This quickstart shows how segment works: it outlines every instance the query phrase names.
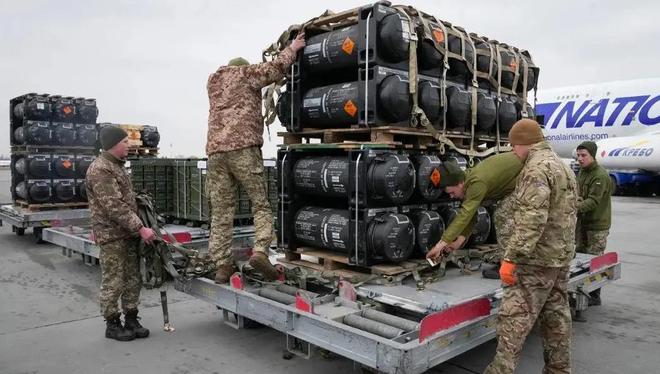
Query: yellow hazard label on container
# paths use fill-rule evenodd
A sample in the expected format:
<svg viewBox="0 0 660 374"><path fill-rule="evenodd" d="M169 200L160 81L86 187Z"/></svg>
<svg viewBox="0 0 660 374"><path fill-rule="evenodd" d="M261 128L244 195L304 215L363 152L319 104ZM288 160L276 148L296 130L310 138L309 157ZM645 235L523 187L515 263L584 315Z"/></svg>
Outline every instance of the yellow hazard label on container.
<svg viewBox="0 0 660 374"><path fill-rule="evenodd" d="M444 33L442 30L438 29L434 29L432 32L434 38L437 43L441 43L444 42Z"/></svg>
<svg viewBox="0 0 660 374"><path fill-rule="evenodd" d="M344 107L344 111L352 117L355 117L357 111L357 107L356 106L352 101L353 100L349 100L345 103Z"/></svg>
<svg viewBox="0 0 660 374"><path fill-rule="evenodd" d="M68 169L69 168L71 168L72 164L69 160L64 160L62 163L63 166Z"/></svg>
<svg viewBox="0 0 660 374"><path fill-rule="evenodd" d="M63 111L65 114L69 114L73 112L73 108L70 106L64 106Z"/></svg>
<svg viewBox="0 0 660 374"><path fill-rule="evenodd" d="M346 54L351 55L354 49L355 45L355 44L348 36L344 41L342 45L342 49Z"/></svg>
<svg viewBox="0 0 660 374"><path fill-rule="evenodd" d="M440 183L441 179L441 175L438 169L437 168L433 170L430 177L432 184L433 182L434 187L438 187Z"/></svg>

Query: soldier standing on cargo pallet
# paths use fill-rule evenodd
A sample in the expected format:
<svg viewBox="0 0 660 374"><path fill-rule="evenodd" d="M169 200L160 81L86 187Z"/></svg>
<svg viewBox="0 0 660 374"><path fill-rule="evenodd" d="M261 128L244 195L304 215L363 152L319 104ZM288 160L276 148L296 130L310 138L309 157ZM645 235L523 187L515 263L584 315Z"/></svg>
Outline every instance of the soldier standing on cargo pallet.
<svg viewBox="0 0 660 374"><path fill-rule="evenodd" d="M500 271L504 292L499 311L497 328L498 344L495 357L484 373L513 373L518 362L525 339L539 317L543 342L545 366L543 373L570 373L571 318L567 289L570 263L574 256L577 209L577 187L574 173L559 158L544 139L540 126L534 120L524 119L514 124L508 136L514 152L526 161L513 194L513 221L514 229L509 240L504 242L504 255Z"/></svg>
<svg viewBox="0 0 660 374"><path fill-rule="evenodd" d="M577 159L581 168L577 178L579 194L578 203L578 221L576 235L576 252L594 255L601 255L605 251L611 223L611 201L612 183L607 171L596 162L597 145L590 141L586 141L577 146ZM601 305L600 289L590 292L589 306ZM576 321L583 321L584 317L577 311Z"/></svg>
<svg viewBox="0 0 660 374"><path fill-rule="evenodd" d="M150 244L156 237L152 229L143 226L137 214L137 206L130 179L124 168L124 160L128 154L128 134L122 129L115 127L104 127L100 132L100 141L104 151L89 167L86 176L86 186L91 214L91 221L96 243L100 246L101 281L100 294L101 313L106 321L106 338L127 341L137 338L146 338L149 334L149 330L141 326L138 320L138 308L141 285L141 278L138 260L138 247L140 239ZM120 298L125 318L125 324L121 323L118 303Z"/></svg>
<svg viewBox="0 0 660 374"><path fill-rule="evenodd" d="M446 173L442 180L446 186L445 190L452 198L463 200L458 214L446 229L440 241L427 253L427 258L435 258L441 255L446 249L453 250L460 248L471 233L476 219L475 214L484 201L498 202L495 213L496 232L500 249L491 260L499 263L501 259L501 253L502 241L507 239L512 230L508 220L512 208L510 196L515 187L518 175L523 166L523 161L512 152L505 152L489 157L472 169L465 172L454 162L443 163ZM499 265L496 269L484 269L483 276L487 278L499 279Z"/></svg>
<svg viewBox="0 0 660 374"><path fill-rule="evenodd" d="M269 279L275 279L278 275L276 268L270 263L267 252L273 238L272 214L267 197L261 148L263 141L262 99L261 94L262 88L283 78L285 72L294 61L297 52L305 46L304 35L302 32L292 41L291 45L283 50L275 60L260 64L251 65L243 58L232 59L227 66L222 66L208 78L207 87L210 105L208 124L208 136L206 150L208 157L208 173L206 181L206 191L211 203L211 227L209 247L209 253L217 268L215 279L216 283L226 283L235 271L231 249L237 184L242 185L251 199L255 230L255 243L252 256L249 261L250 265Z"/></svg>

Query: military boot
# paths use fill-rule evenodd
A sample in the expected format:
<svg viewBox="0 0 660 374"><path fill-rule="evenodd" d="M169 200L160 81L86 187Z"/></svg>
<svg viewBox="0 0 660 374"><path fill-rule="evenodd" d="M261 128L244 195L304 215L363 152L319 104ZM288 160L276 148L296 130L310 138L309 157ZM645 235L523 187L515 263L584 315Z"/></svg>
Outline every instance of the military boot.
<svg viewBox="0 0 660 374"><path fill-rule="evenodd" d="M273 266L269 260L267 255L262 252L256 252L250 257L249 264L250 266L263 275L266 280L275 280L278 278L279 274L278 270Z"/></svg>
<svg viewBox="0 0 660 374"><path fill-rule="evenodd" d="M237 270L237 268L232 264L225 264L217 267L216 273L215 276L215 283L222 284L228 283L230 278Z"/></svg>
<svg viewBox="0 0 660 374"><path fill-rule="evenodd" d="M136 336L133 330L127 329L122 325L119 314L115 314L106 319L106 328L105 337L107 338L114 339L120 341L129 341L134 340Z"/></svg>
<svg viewBox="0 0 660 374"><path fill-rule="evenodd" d="M125 329L133 332L136 338L145 338L149 336L149 329L145 328L139 323L138 310L132 310L125 313L125 321L124 325Z"/></svg>

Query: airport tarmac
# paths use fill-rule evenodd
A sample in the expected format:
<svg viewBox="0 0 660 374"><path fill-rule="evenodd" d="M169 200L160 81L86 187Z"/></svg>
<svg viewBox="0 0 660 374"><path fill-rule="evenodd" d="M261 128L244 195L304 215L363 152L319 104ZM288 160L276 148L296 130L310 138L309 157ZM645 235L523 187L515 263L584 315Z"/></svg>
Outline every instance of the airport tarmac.
<svg viewBox="0 0 660 374"><path fill-rule="evenodd" d="M341 357L322 358L318 354L307 360L297 357L291 360L281 359L286 336L268 328L237 330L221 323L219 314L215 307L172 289L168 290L171 321L177 330L172 333L162 331L162 316L157 291L143 291L141 310L142 324L151 329L150 338L121 343L104 338L105 325L99 314L98 301L100 270L98 266L86 266L81 259L64 257L59 248L48 244L36 245L30 235L19 237L11 233L11 227L3 226L0 230L0 373L50 373L54 374L121 373L242 373L333 373L360 372L359 366ZM660 214L660 198L617 198L613 198L613 222L608 249L619 253L622 264L622 278L603 290L603 305L587 310L588 322L574 324L572 351L573 373L658 373L660 365L660 249L660 231L658 221ZM429 371L429 373L481 373L493 356L496 343L491 341ZM517 373L540 373L543 365L541 340L535 331L528 339ZM9 170L0 170L0 202L9 202Z"/></svg>

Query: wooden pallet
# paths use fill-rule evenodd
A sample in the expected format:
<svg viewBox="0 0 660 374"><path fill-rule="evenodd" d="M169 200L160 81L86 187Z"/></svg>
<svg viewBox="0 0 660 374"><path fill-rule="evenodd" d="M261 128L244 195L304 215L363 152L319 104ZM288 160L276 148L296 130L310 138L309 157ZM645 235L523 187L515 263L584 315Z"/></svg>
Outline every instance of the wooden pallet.
<svg viewBox="0 0 660 374"><path fill-rule="evenodd" d="M292 147L318 146L322 144L329 146L352 149L364 146L379 147L424 149L435 148L439 146L438 141L427 129L389 126L361 128L356 127L337 129L309 129L299 132L280 132L277 136L282 136L284 145ZM465 132L447 131L444 136L460 148L469 148L471 143L471 134ZM485 144L487 148L497 146L497 137L484 134L475 134L474 147ZM500 146L506 145L507 141L500 139Z"/></svg>
<svg viewBox="0 0 660 374"><path fill-rule="evenodd" d="M299 247L296 252L286 252L284 259L278 260L285 264L299 266L318 271L329 271L334 272L338 275L349 276L370 274L386 276L394 276L415 270L420 271L431 267L425 259L410 259L398 264L384 264L374 265L367 267L361 267L349 264L348 256L336 252L308 247Z"/></svg>
<svg viewBox="0 0 660 374"><path fill-rule="evenodd" d="M55 203L31 204L22 200L15 200L15 205L23 209L31 211L59 210L77 209L81 209L88 208L89 204L88 202Z"/></svg>
<svg viewBox="0 0 660 374"><path fill-rule="evenodd" d="M315 139L319 140L321 143L332 144L347 143L381 145L392 145L396 146L407 145L418 147L423 147L433 144L435 141L432 134L424 130L405 127L387 126L382 127L360 128L356 127L336 129L309 129L299 132L281 132L277 135L284 137L284 145L307 143Z"/></svg>

